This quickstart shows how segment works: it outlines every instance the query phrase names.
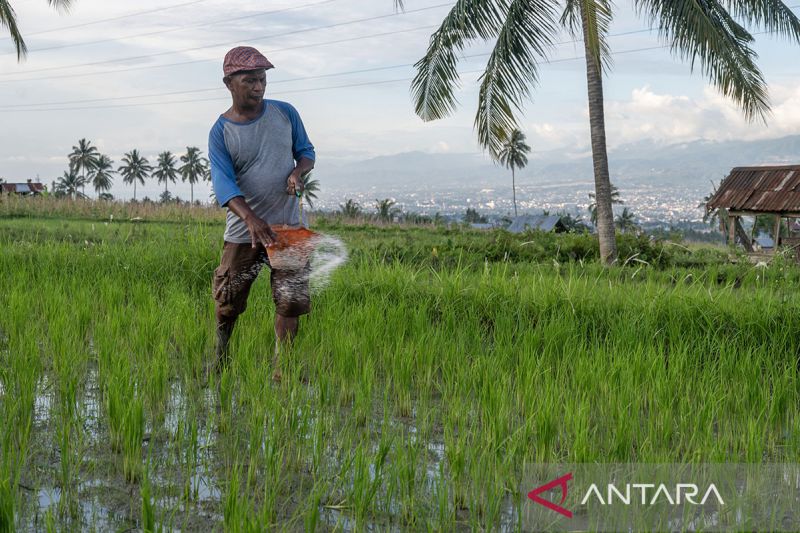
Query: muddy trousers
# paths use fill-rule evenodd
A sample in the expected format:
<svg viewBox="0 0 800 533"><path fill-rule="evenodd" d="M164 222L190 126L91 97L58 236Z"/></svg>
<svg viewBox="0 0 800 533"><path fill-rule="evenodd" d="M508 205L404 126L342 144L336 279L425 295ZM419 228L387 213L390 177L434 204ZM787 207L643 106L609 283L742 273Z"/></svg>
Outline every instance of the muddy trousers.
<svg viewBox="0 0 800 533"><path fill-rule="evenodd" d="M226 345L238 316L245 311L251 287L264 266L270 267L268 257L262 246L254 249L249 243L238 243L224 242L220 264L214 272L212 288L212 292L215 302L215 312L218 340ZM270 269L270 279L272 298L276 309L276 313L285 317L297 317L311 311L309 283L310 265L306 264L304 268L297 270L280 270Z"/></svg>

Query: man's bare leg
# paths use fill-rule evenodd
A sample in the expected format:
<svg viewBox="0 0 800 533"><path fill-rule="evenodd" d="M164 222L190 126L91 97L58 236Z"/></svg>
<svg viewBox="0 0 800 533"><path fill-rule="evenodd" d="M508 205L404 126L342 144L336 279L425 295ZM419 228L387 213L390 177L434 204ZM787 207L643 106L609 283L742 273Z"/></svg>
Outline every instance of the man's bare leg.
<svg viewBox="0 0 800 533"><path fill-rule="evenodd" d="M215 369L218 373L228 364L229 358L228 346L236 320L236 318L229 318L217 317L216 338L216 356Z"/></svg>
<svg viewBox="0 0 800 533"><path fill-rule="evenodd" d="M292 341L297 334L299 325L299 317L287 317L276 313L274 327L276 336L276 340L274 362L275 369L273 375L273 381L281 381L281 373L279 367L279 354L291 345Z"/></svg>

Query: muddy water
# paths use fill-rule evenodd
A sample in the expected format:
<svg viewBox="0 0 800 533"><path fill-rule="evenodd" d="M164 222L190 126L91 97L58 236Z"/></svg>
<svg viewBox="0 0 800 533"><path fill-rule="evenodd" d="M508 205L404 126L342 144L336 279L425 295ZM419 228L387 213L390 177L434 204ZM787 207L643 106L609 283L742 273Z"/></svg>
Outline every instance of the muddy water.
<svg viewBox="0 0 800 533"><path fill-rule="evenodd" d="M28 467L24 469L17 509L17 523L21 530L42 530L50 519L72 530L124 530L141 528L141 483L126 483L119 470L120 453L111 452L96 370L88 371L80 401L80 420L86 439L80 451L80 466L69 487L70 495L65 497L58 470L60 451L51 447L59 441L55 435L57 410L52 383L44 377L40 382L35 407L35 436L39 443L32 443ZM228 444L213 425L214 412L218 409L217 393L210 389L186 392L179 382L172 382L163 418L155 426L149 420L142 444L142 455L149 464L149 480L158 522L169 526L171 530L207 531L222 528L225 486L220 467L226 460L224 449ZM321 528L356 529L356 523L346 510L323 504L319 506ZM433 487L439 475L440 462L444 460L444 445L440 442L425 442L429 462L424 469L425 485ZM188 434L188 417L197 419L197 440L171 438L179 433ZM410 436L410 442L414 442L416 430L415 426L397 422ZM314 437L313 423L305 436L310 443ZM328 449L326 456L329 461L335 460L334 451ZM373 435L380 429L380 420L374 420ZM392 505L392 512L400 513L399 506ZM387 524L378 525L381 530L387 530ZM376 476L372 466L369 475ZM309 389L310 396L317 393Z"/></svg>

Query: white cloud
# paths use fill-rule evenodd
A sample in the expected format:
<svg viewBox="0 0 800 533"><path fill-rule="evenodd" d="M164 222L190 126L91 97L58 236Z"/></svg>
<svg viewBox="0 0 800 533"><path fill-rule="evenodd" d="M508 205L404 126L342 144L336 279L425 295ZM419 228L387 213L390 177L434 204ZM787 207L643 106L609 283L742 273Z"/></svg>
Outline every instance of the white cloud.
<svg viewBox="0 0 800 533"><path fill-rule="evenodd" d="M431 147L430 151L434 153L447 153L451 151L450 145L444 141L439 141Z"/></svg>

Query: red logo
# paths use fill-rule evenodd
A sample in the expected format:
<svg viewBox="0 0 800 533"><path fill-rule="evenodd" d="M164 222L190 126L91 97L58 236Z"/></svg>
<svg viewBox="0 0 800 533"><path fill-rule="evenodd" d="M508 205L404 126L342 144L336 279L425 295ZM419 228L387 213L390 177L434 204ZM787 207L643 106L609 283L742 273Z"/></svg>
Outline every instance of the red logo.
<svg viewBox="0 0 800 533"><path fill-rule="evenodd" d="M568 491L568 487L567 482L572 479L572 472L565 475L537 488L534 489L528 493L528 497L535 502L548 508L568 518L572 518L572 512L560 506L566 499ZM560 485L562 494L560 503L557 505L539 496L540 493L546 492Z"/></svg>

